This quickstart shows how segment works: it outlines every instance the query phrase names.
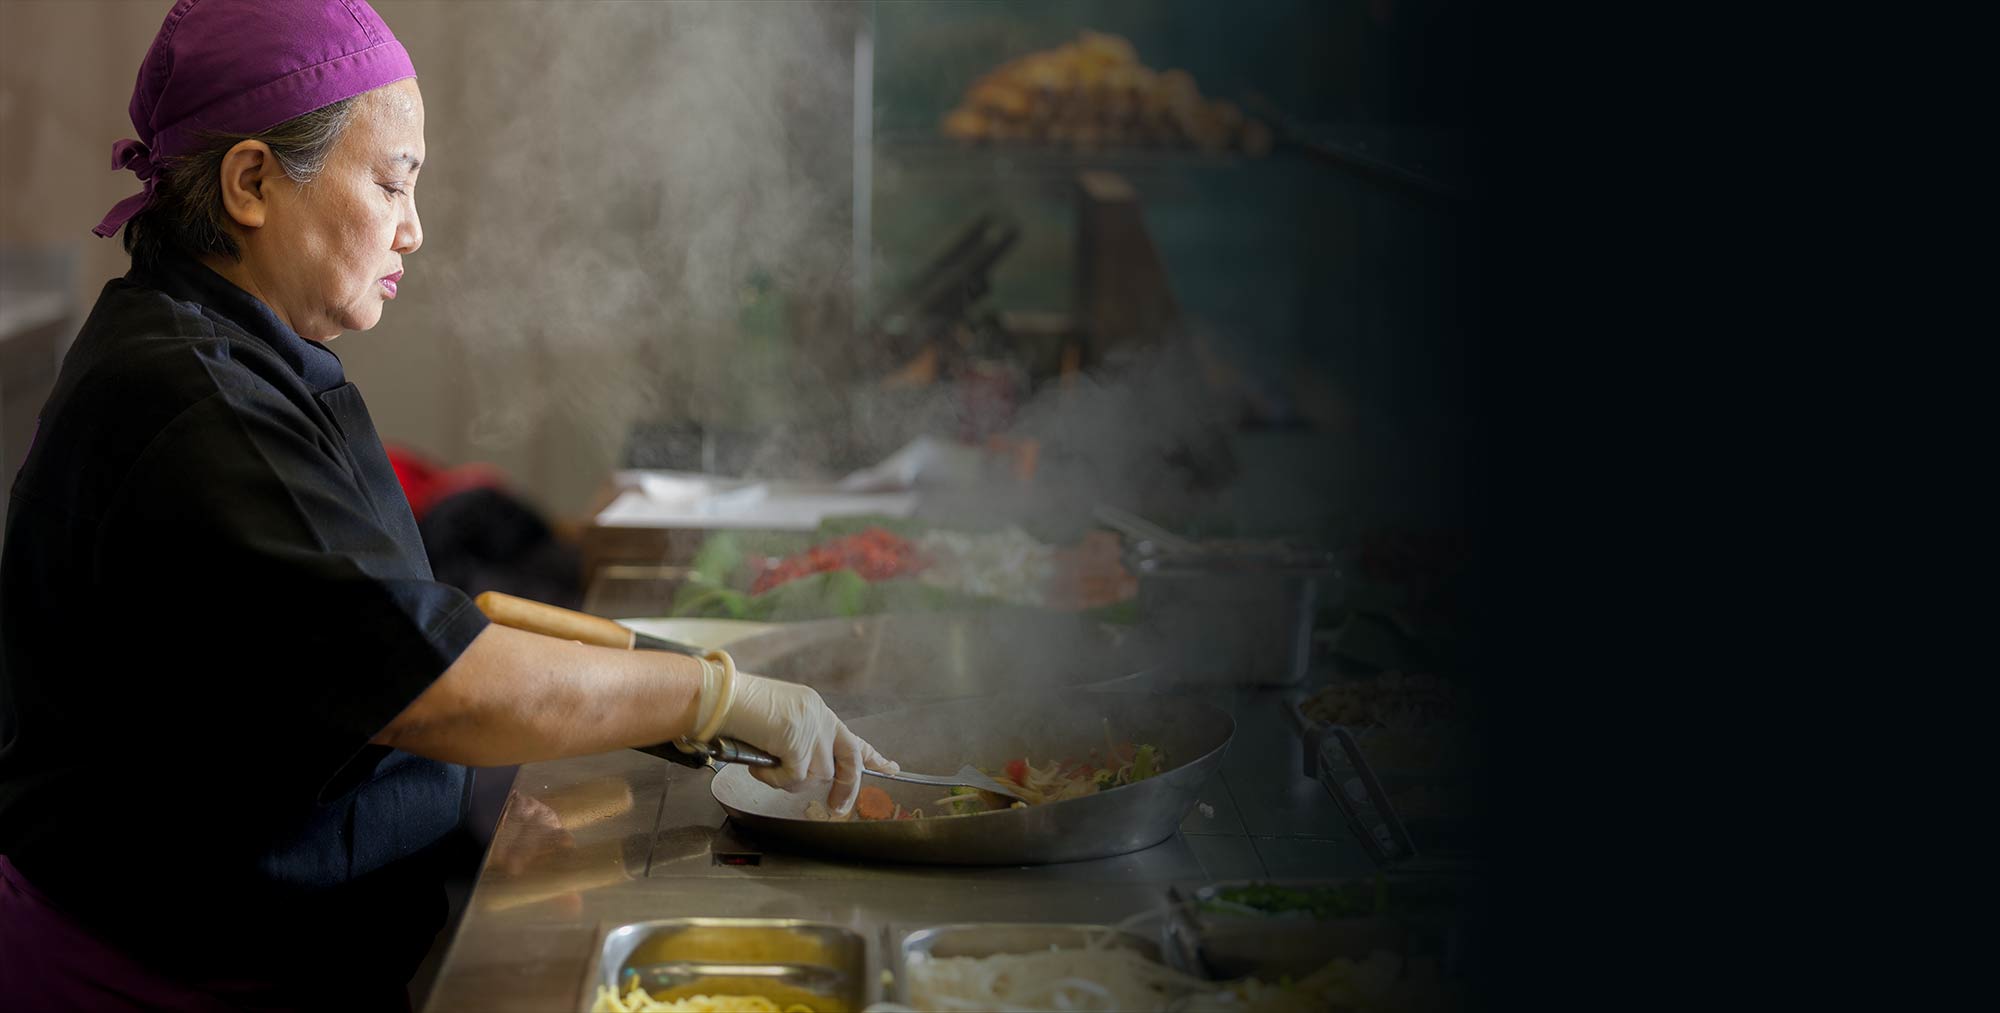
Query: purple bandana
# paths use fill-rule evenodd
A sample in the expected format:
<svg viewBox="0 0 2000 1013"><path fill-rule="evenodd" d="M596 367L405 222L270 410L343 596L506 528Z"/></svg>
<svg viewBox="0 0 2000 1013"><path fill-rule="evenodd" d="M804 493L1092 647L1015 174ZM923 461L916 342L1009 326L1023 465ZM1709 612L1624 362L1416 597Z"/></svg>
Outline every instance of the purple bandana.
<svg viewBox="0 0 2000 1013"><path fill-rule="evenodd" d="M119 140L113 147L113 171L131 169L145 185L143 191L118 203L92 232L108 238L149 203L159 160L187 154L199 144L201 131L252 134L327 105L415 75L411 58L365 0L179 0L169 13L140 67L129 111L140 140Z"/></svg>

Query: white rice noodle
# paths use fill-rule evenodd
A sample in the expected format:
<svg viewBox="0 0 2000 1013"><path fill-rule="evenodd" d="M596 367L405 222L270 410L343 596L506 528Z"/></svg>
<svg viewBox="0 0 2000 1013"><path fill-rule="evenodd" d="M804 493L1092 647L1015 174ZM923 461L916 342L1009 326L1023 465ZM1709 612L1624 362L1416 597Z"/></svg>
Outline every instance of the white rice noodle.
<svg viewBox="0 0 2000 1013"><path fill-rule="evenodd" d="M1179 973L1126 948L1094 947L975 957L930 958L909 967L911 997L916 1008L941 1010L1048 1011L1163 1010L1176 998L1214 985Z"/></svg>

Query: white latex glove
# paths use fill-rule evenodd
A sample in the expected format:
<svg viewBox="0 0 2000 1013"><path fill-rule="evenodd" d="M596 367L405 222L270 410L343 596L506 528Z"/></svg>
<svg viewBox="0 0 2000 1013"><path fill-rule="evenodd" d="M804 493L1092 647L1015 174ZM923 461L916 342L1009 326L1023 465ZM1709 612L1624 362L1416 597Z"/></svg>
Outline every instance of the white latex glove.
<svg viewBox="0 0 2000 1013"><path fill-rule="evenodd" d="M773 768L753 767L750 774L769 785L796 792L809 782L832 779L826 805L837 816L849 813L859 793L863 768L892 773L901 768L850 731L825 704L816 690L806 686L737 672L730 705L721 725L719 734L757 746L781 760L781 766Z"/></svg>

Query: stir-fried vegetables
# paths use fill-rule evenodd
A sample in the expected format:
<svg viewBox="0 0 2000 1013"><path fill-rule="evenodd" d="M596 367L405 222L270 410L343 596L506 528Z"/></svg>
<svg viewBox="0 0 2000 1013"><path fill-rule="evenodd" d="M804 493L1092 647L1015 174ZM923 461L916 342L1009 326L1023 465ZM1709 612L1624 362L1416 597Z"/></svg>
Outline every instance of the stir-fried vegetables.
<svg viewBox="0 0 2000 1013"><path fill-rule="evenodd" d="M1105 724L1106 748L1102 753L1093 747L1085 757L1071 757L1037 767L1024 757L1007 760L1000 773L987 772L1016 786L1022 798L1030 804L1042 804L1106 791L1155 776L1167 768L1163 752L1153 745L1113 741L1107 720Z"/></svg>
<svg viewBox="0 0 2000 1013"><path fill-rule="evenodd" d="M968 815L983 811L983 805L980 799L978 790L968 787L954 787L949 789L946 803L952 815Z"/></svg>

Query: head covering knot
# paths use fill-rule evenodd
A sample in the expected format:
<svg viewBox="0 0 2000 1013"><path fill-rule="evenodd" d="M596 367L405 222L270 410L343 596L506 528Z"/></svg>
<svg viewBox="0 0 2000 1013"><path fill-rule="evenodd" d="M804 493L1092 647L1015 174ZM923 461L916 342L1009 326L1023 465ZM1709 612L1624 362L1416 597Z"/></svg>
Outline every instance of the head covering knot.
<svg viewBox="0 0 2000 1013"><path fill-rule="evenodd" d="M131 168L142 181L151 180L157 170L151 158L151 150L144 142L132 139L124 139L114 143L112 170L117 171Z"/></svg>
<svg viewBox="0 0 2000 1013"><path fill-rule="evenodd" d="M112 170L119 171L130 168L144 184L142 192L121 200L91 232L100 237L109 238L127 220L134 216L151 202L156 186L154 179L157 169L151 157L151 151L142 141L125 139L115 143L113 149Z"/></svg>

